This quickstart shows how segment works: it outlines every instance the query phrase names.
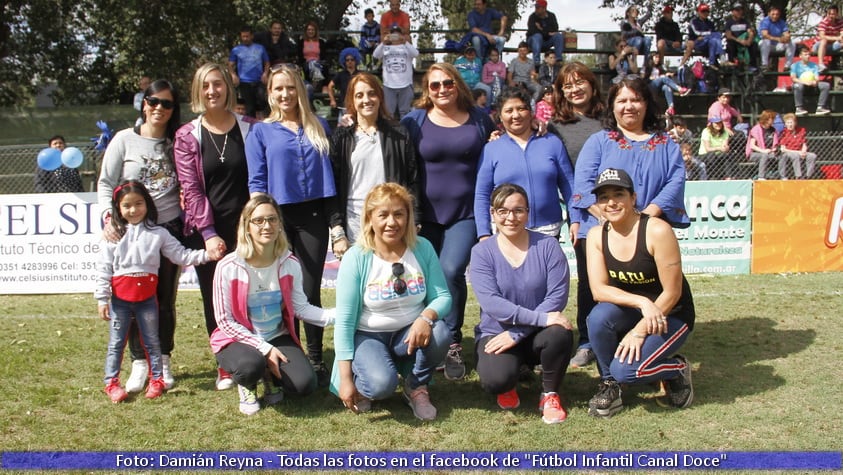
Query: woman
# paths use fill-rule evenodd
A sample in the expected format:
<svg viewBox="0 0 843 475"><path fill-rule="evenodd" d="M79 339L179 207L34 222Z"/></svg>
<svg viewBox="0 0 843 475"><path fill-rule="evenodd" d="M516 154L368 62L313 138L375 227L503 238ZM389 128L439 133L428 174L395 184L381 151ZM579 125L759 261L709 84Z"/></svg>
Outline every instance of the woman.
<svg viewBox="0 0 843 475"><path fill-rule="evenodd" d="M587 139L602 128L600 120L605 109L596 75L582 62L572 62L564 65L554 82L554 99L556 112L547 129L562 139L574 168L581 150ZM578 348L570 363L573 368L584 367L594 361L594 355L589 344L586 319L594 303L588 283L588 278L585 251L585 240L580 238L578 231L579 224L571 221L569 230L570 238L575 252L577 263L577 326L579 330Z"/></svg>
<svg viewBox="0 0 843 475"><path fill-rule="evenodd" d="M414 148L404 127L391 120L385 109L383 86L373 74L360 72L350 80L345 106L352 121L351 125L337 128L332 137L332 152L331 157L338 203L338 214L331 218L331 227L341 226L348 240L338 240L332 243L334 254L340 259L348 246L348 242L355 242L360 234L363 203L368 192L375 185L386 182L394 182L406 187L414 196L418 196L417 179L417 165Z"/></svg>
<svg viewBox="0 0 843 475"><path fill-rule="evenodd" d="M526 190L528 200L534 205L529 211L525 224L529 229L558 238L563 224L563 216L559 201L560 194L566 203L570 203L573 183L573 168L564 146L559 138L552 134L537 137L532 128L531 98L528 92L520 88L508 88L500 95L497 108L505 131L504 136L485 145L477 175L474 202L474 213L478 238L483 239L492 234L490 209L492 192L497 186L507 182L518 185Z"/></svg>
<svg viewBox="0 0 843 475"><path fill-rule="evenodd" d="M307 21L305 28L304 33L300 39L299 46L298 56L301 62L301 66L305 72L306 77L316 91L321 91L321 83L326 79L324 63L327 48L325 40L319 37L318 24L314 21Z"/></svg>
<svg viewBox="0 0 843 475"><path fill-rule="evenodd" d="M682 97L690 93L690 89L678 85L673 78L671 73L666 72L663 64L661 55L655 52L645 64L644 78L648 80L651 88L655 91L661 90L664 95L667 104L667 108L665 114L671 116L675 115L674 98L674 92L679 93Z"/></svg>
<svg viewBox="0 0 843 475"><path fill-rule="evenodd" d="M561 313L568 301L569 275L567 261L556 239L525 229L530 208L526 190L517 185L505 183L495 188L488 213L493 216L497 231L495 236L476 245L472 250L470 274L472 285L480 307L480 322L475 328L477 368L481 384L485 391L497 395L498 405L503 409L515 409L521 404L516 389L521 365L542 365L542 392L539 404L543 421L548 424L563 422L567 415L557 392L566 372L573 344L572 325Z"/></svg>
<svg viewBox="0 0 843 475"><path fill-rule="evenodd" d="M216 262L236 247L236 229L240 213L249 198L248 173L245 152L245 140L250 124L232 111L236 103L236 93L230 76L224 67L215 63L207 63L196 69L191 88L191 110L200 116L177 130L175 139L174 150L176 170L183 193L185 246L195 249L205 249L213 261L195 267L202 299L206 327L209 337L217 326L213 306L213 279ZM215 386L218 391L233 388L233 381L223 368L218 368Z"/></svg>
<svg viewBox="0 0 843 475"><path fill-rule="evenodd" d="M785 128L780 135L781 152L785 159L790 159L794 173L794 178L799 179L810 179L814 176L815 164L818 156L812 152L808 152L807 142L806 137L807 133L805 128L797 125L797 116L793 113L788 113L783 115L783 120L785 124ZM803 176L801 162L804 160L806 164L805 174ZM782 177L786 176L786 161L785 164L785 170L779 170Z"/></svg>
<svg viewBox="0 0 843 475"><path fill-rule="evenodd" d="M730 138L734 132L728 130L724 127L723 120L719 117L709 117L708 124L701 134L700 143L698 154L700 158L704 163L711 179L714 180L731 179L733 175L733 158L730 152Z"/></svg>
<svg viewBox="0 0 843 475"><path fill-rule="evenodd" d="M609 55L609 67L616 71L616 75L612 80L612 84L617 84L628 76L637 76L639 71L637 64L636 51L632 46L629 46L625 40L619 39L616 43L616 49L615 53Z"/></svg>
<svg viewBox="0 0 843 475"><path fill-rule="evenodd" d="M158 211L157 224L165 228L177 239L182 239L182 224L178 181L173 159L173 140L180 123L180 110L178 94L174 86L167 80L160 79L155 81L145 90L140 115L141 123L133 128L120 130L110 142L104 155L98 183L98 201L102 209L109 209L115 187L124 180L135 180L140 182L149 190ZM175 382L171 370L171 354L173 350L176 318L175 305L180 267L162 257L158 271L157 299L159 308L159 336L161 345L163 378L166 390L172 388ZM126 385L127 392L139 392L144 388L149 372L147 358L139 339L137 324L133 322L129 335L130 352L133 360L131 373ZM103 229L105 239L111 242L117 242L121 236L114 224L107 224ZM110 222L110 216L106 213L105 222Z"/></svg>
<svg viewBox="0 0 843 475"><path fill-rule="evenodd" d="M291 254L283 228L279 206L271 196L259 192L246 203L238 219L236 252L229 254L219 262L214 278L214 307L217 325L210 338L211 347L216 356L219 366L229 373L238 386L240 412L247 415L255 414L261 407L257 397L257 382L263 378L265 389L263 402L267 405L278 404L285 394L307 395L317 388L317 376L301 348L300 341L294 330L294 319L301 319L322 327L333 322L333 312L310 305L302 289L302 270L298 260Z"/></svg>
<svg viewBox="0 0 843 475"><path fill-rule="evenodd" d="M590 230L587 250L590 284L597 304L589 316L590 339L597 357L601 378L598 393L589 401L589 415L608 418L622 409L620 384L639 384L661 381L666 383L669 404L679 408L687 408L694 401L689 359L675 353L683 344L693 329L695 318L694 304L688 283L681 270L681 258L678 242L670 225L662 219L655 219L636 208L637 199L632 178L622 169L606 168L601 173L593 189L597 204L606 219L605 223Z"/></svg>
<svg viewBox="0 0 843 475"><path fill-rule="evenodd" d="M446 63L438 63L431 66L422 79L422 93L414 109L401 120L415 145L421 171L420 198L421 205L420 234L431 242L439 257L454 303L449 313L444 318L452 334L452 342L444 367L446 379L459 380L465 376L465 366L461 353L462 330L467 296L465 273L476 234L474 219L474 191L478 164L483 148L495 127L489 115L475 107L471 92L454 67Z"/></svg>
<svg viewBox="0 0 843 475"><path fill-rule="evenodd" d="M758 163L758 173L757 180L766 180L767 161L776 159L778 156L779 164L779 178L786 178L786 157L779 153L779 132L772 126L777 114L774 110L764 110L758 117L756 125L752 127L749 133L745 152L747 157L750 161Z"/></svg>
<svg viewBox="0 0 843 475"><path fill-rule="evenodd" d="M644 63L647 63L649 53L651 49L652 38L646 36L642 30L641 25L648 21L652 14L652 5L650 3L651 11L639 19L639 7L633 5L628 8L625 13L625 18L621 25L621 37L624 40L639 53L643 55Z"/></svg>
<svg viewBox="0 0 843 475"><path fill-rule="evenodd" d="M720 88L716 99L709 108L708 113L708 118L717 117L721 118L726 129L732 132L734 125L744 123L740 113L735 107L731 105L731 91L727 88Z"/></svg>
<svg viewBox="0 0 843 475"><path fill-rule="evenodd" d="M296 68L283 65L271 70L267 87L270 115L264 122L254 124L246 140L246 153L248 168L250 193L268 193L280 204L285 223L285 231L293 251L302 265L304 291L311 305L321 306L320 285L329 239L328 219L336 212L334 179L329 156L328 123L314 114L308 103L304 83ZM327 385L328 373L322 358L322 328L305 322L308 355L316 370L321 386ZM342 229L336 225L330 232L335 240L342 237Z"/></svg>
<svg viewBox="0 0 843 475"><path fill-rule="evenodd" d="M342 261L337 278L337 318L334 336L336 354L330 390L338 395L346 407L357 413L370 411L371 401L387 398L393 394L398 383L398 373L402 367L411 366L411 370L405 375L403 393L417 419L434 420L438 411L430 402L428 388L437 364L445 357L450 341L449 329L439 318L448 312L452 301L433 247L427 240L416 236L412 196L406 189L396 183L384 183L374 187L365 199L361 236Z"/></svg>

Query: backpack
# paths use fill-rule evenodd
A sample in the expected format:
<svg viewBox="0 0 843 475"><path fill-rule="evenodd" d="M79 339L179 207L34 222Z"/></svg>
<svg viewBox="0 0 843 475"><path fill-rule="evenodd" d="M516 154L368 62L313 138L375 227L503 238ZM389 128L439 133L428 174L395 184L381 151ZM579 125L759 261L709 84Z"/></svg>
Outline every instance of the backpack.
<svg viewBox="0 0 843 475"><path fill-rule="evenodd" d="M680 86L687 88L693 92L697 89L696 79L690 66L686 64L678 69L677 74L677 81Z"/></svg>
<svg viewBox="0 0 843 475"><path fill-rule="evenodd" d="M706 67L704 72L703 79L702 78L708 93L713 93L717 92L719 88L719 73L711 68Z"/></svg>

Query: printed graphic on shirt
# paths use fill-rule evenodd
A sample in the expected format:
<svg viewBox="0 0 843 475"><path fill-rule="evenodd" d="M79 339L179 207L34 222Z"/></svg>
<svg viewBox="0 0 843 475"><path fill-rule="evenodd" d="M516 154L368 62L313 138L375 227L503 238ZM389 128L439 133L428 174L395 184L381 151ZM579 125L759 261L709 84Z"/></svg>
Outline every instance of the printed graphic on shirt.
<svg viewBox="0 0 843 475"><path fill-rule="evenodd" d="M403 287L397 277L391 276L385 280L379 279L368 282L366 293L366 299L370 301L385 301L408 297L426 293L426 289L424 276L420 273L409 274L405 272L399 280L404 282ZM396 292L396 289L401 290L406 287L406 290L400 294Z"/></svg>
<svg viewBox="0 0 843 475"><path fill-rule="evenodd" d="M143 164L139 173L138 178L152 194L163 194L177 186L177 182L176 175L173 163L168 158L165 151L165 145L163 142L156 145L152 156L146 155L142 155Z"/></svg>
<svg viewBox="0 0 843 475"><path fill-rule="evenodd" d="M646 276L644 272L636 272L618 271L610 269L608 270L610 278L626 284L637 285L649 284L656 281L656 276Z"/></svg>
<svg viewBox="0 0 843 475"><path fill-rule="evenodd" d="M253 325L255 333L266 339L270 339L279 333L279 328L282 322L282 298L280 290L264 290L249 295L247 303L249 315Z"/></svg>

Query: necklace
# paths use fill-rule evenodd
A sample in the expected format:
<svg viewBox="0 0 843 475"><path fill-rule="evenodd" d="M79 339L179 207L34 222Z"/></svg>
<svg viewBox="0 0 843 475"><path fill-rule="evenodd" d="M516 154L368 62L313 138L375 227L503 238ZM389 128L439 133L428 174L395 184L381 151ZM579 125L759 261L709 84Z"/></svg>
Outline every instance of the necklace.
<svg viewBox="0 0 843 475"><path fill-rule="evenodd" d="M359 131L364 135L370 139L371 143L376 143L377 139L377 129L373 126L371 134L366 131L362 126L358 126L358 131Z"/></svg>
<svg viewBox="0 0 843 475"><path fill-rule="evenodd" d="M224 139L223 144L221 149L217 145L214 138L214 134L206 128L206 130L211 141L211 142L218 153L220 162L224 163L225 159L224 153L227 145L228 133L224 133Z"/></svg>

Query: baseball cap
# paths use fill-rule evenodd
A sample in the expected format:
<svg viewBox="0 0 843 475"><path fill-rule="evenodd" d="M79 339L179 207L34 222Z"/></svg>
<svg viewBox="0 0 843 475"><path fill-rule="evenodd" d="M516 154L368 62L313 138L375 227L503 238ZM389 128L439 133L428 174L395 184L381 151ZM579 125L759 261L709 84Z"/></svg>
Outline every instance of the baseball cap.
<svg viewBox="0 0 843 475"><path fill-rule="evenodd" d="M722 122L722 117L718 116L713 116L708 118L708 123L715 123Z"/></svg>
<svg viewBox="0 0 843 475"><path fill-rule="evenodd" d="M536 0L535 4L536 6L547 7L547 1L545 0Z"/></svg>
<svg viewBox="0 0 843 475"><path fill-rule="evenodd" d="M698 6L697 9L698 12L706 11L710 11L710 6L707 4L703 3Z"/></svg>
<svg viewBox="0 0 843 475"><path fill-rule="evenodd" d="M601 172L593 189L592 188L592 193L597 194L602 187L609 186L615 186L627 189L631 192L634 192L634 187L632 179L627 172L622 169L608 168Z"/></svg>
<svg viewBox="0 0 843 475"><path fill-rule="evenodd" d="M672 13L674 10L672 6L668 5L669 6L665 6L662 12L662 14Z"/></svg>
<svg viewBox="0 0 843 475"><path fill-rule="evenodd" d="M471 45L470 44L466 46L463 51L463 54L467 54L469 52L475 52L476 54L476 49Z"/></svg>
<svg viewBox="0 0 843 475"><path fill-rule="evenodd" d="M718 90L718 96L725 95L731 95L732 93L730 89L723 87Z"/></svg>
<svg viewBox="0 0 843 475"><path fill-rule="evenodd" d="M744 8L743 4L739 3L734 3L731 8L731 10L743 10Z"/></svg>

